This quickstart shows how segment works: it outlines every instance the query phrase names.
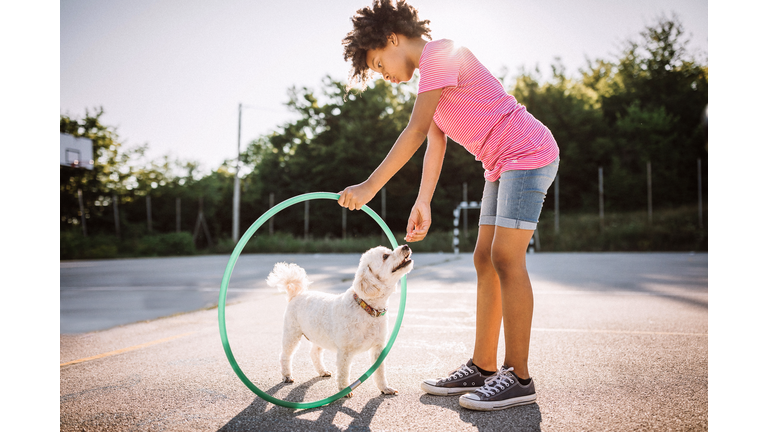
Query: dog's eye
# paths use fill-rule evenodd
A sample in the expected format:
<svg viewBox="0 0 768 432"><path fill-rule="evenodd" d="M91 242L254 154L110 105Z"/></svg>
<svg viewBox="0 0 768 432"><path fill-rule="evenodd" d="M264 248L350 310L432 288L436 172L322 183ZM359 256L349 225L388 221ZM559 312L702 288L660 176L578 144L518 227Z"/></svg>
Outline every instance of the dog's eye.
<svg viewBox="0 0 768 432"><path fill-rule="evenodd" d="M384 254L383 256L383 260L387 260L389 256L389 254Z"/></svg>

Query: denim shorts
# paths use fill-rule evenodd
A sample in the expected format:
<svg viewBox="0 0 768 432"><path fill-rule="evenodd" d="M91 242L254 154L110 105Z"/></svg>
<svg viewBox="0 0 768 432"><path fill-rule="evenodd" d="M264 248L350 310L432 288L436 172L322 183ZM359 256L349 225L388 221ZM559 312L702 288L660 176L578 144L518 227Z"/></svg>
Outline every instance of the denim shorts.
<svg viewBox="0 0 768 432"><path fill-rule="evenodd" d="M531 230L535 230L537 225L547 191L553 182L557 173L559 165L559 156L555 161L541 168L530 170L510 170L502 172L500 179L494 182L486 181L482 198L479 225L492 225L504 227Z"/></svg>

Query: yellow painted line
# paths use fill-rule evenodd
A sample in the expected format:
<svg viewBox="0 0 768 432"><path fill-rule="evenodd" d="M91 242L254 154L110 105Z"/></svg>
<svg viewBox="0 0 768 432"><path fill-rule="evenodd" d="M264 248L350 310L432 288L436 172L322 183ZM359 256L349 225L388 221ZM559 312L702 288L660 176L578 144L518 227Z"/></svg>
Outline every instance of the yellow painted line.
<svg viewBox="0 0 768 432"><path fill-rule="evenodd" d="M165 342L186 336L193 334L195 331L186 333L154 341L149 342L142 344L113 351L93 356L75 360L68 362L64 363L60 363L60 367L62 367L75 364L107 357L131 351L147 347L153 345Z"/></svg>

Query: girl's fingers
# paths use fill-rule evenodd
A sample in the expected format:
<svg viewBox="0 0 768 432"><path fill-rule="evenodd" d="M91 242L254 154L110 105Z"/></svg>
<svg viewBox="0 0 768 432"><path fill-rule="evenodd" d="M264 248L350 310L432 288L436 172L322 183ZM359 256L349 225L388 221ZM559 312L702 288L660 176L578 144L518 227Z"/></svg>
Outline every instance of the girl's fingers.
<svg viewBox="0 0 768 432"><path fill-rule="evenodd" d="M414 242L423 240L425 238L428 231L428 228L420 228L418 229L413 229L409 231L405 238L406 241L414 241Z"/></svg>
<svg viewBox="0 0 768 432"><path fill-rule="evenodd" d="M340 193L340 197L338 201L339 205L343 207L347 208L351 210L355 210L355 206L354 206L352 197L350 191L349 193L349 188L346 189Z"/></svg>
<svg viewBox="0 0 768 432"><path fill-rule="evenodd" d="M340 206L347 208L351 210L360 210L363 205L355 198L349 188L344 189L340 194L339 200L337 201Z"/></svg>

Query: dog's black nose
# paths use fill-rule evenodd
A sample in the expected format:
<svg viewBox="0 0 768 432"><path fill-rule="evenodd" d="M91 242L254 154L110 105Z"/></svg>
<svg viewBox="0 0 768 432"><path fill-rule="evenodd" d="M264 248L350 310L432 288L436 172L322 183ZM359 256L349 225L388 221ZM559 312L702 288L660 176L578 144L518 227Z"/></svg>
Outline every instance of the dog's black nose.
<svg viewBox="0 0 768 432"><path fill-rule="evenodd" d="M410 247L406 244L405 244L402 246L404 251L410 251Z"/></svg>

